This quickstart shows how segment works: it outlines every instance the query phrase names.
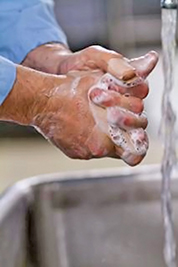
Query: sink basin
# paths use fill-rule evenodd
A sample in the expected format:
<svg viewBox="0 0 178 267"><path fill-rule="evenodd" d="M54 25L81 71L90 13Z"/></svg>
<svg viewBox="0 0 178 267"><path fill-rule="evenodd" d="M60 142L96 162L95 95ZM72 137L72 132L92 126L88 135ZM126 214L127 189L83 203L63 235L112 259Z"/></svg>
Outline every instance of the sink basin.
<svg viewBox="0 0 178 267"><path fill-rule="evenodd" d="M141 166L143 167L101 171L96 171L56 174L30 178L16 184L2 195L0 199L0 267L6 267L127 267L164 267L163 251L164 235L160 201L161 183L160 166ZM172 183L172 191L174 215L174 222L178 222L178 175L175 174ZM175 223L175 235L178 231L178 223Z"/></svg>

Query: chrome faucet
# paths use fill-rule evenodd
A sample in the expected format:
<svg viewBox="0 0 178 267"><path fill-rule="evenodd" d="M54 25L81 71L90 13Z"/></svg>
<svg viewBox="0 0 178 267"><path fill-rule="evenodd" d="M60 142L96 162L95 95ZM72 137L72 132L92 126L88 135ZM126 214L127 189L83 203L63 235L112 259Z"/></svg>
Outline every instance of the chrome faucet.
<svg viewBox="0 0 178 267"><path fill-rule="evenodd" d="M178 0L161 0L161 8L172 9L177 9L178 5Z"/></svg>

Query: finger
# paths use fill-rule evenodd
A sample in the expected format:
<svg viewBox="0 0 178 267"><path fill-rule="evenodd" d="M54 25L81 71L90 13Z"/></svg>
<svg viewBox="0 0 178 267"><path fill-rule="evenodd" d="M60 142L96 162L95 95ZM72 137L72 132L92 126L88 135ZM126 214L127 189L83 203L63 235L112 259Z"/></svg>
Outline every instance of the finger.
<svg viewBox="0 0 178 267"><path fill-rule="evenodd" d="M105 49L105 48L98 46L91 46L81 51L84 55L85 65L92 68L96 67L99 68L105 72L107 72L111 74L115 77L121 80L127 81L137 77L136 71L135 67L130 64L129 63L123 56L113 51Z"/></svg>
<svg viewBox="0 0 178 267"><path fill-rule="evenodd" d="M146 154L142 155L138 155L130 153L125 154L127 153L125 153L123 157L123 154L121 157L124 162L131 166L135 166L137 165L142 161ZM120 154L118 150L120 149L118 148L116 148L116 155L118 155L118 152Z"/></svg>
<svg viewBox="0 0 178 267"><path fill-rule="evenodd" d="M131 88L121 86L116 84L113 84L109 85L108 90L115 91L123 95L125 94L126 95L134 96L138 98L143 99L147 96L149 91L148 83L149 82L145 81L141 83L136 85L137 86L129 87Z"/></svg>
<svg viewBox="0 0 178 267"><path fill-rule="evenodd" d="M135 83L129 86L123 82L117 79L111 75L107 73L108 74L103 75L100 81L99 82L98 87L107 90L111 91L115 91L123 95L125 94L128 95L134 96L139 98L142 99L148 94L148 84L146 81L142 80L140 80L140 83ZM137 80L138 82L138 79Z"/></svg>
<svg viewBox="0 0 178 267"><path fill-rule="evenodd" d="M114 150L115 150L113 142L111 142L110 138L104 133L100 131L100 129L96 126L95 126L92 131L85 143L89 150L92 158L99 158L109 156L114 154ZM119 158L119 156L116 157Z"/></svg>
<svg viewBox="0 0 178 267"><path fill-rule="evenodd" d="M141 128L145 129L147 126L148 122L146 116L142 114L143 115L139 115L129 112L118 107L111 107L107 109L107 120L110 125L116 126L122 129L126 130L130 130L134 128Z"/></svg>
<svg viewBox="0 0 178 267"><path fill-rule="evenodd" d="M116 146L115 151L115 156L116 158L120 157L124 162L131 166L135 166L139 164L143 159L145 157L146 153L142 155L132 154L134 153L128 152L124 152L124 150L120 147Z"/></svg>
<svg viewBox="0 0 178 267"><path fill-rule="evenodd" d="M148 95L149 91L148 83L149 82L145 81L144 82L135 86L130 88L126 88L127 90L126 89L126 94L130 94L132 96L139 97L137 98L143 99Z"/></svg>
<svg viewBox="0 0 178 267"><path fill-rule="evenodd" d="M112 91L108 91L95 87L97 88L92 89L89 94L90 99L97 105L105 108L110 107L118 106L125 109L135 113L141 113L143 110L143 103L141 99L132 96L126 95L128 94L123 95L116 93L118 92Z"/></svg>
<svg viewBox="0 0 178 267"><path fill-rule="evenodd" d="M101 80L102 75L104 74L101 70L97 69L98 70L86 70L88 71L84 70L70 70L67 74L68 77L76 78L81 77L81 78L84 77L95 77L97 82L99 77Z"/></svg>
<svg viewBox="0 0 178 267"><path fill-rule="evenodd" d="M158 54L154 51L150 51L150 52L143 56L136 58L130 60L129 62L137 71L138 76L140 76L144 78L146 78L154 68L156 65L158 61Z"/></svg>
<svg viewBox="0 0 178 267"><path fill-rule="evenodd" d="M112 134L111 138L116 145L115 149L116 155L120 156L126 163L132 166L133 166L139 163L144 157L145 156L148 149L149 144L148 139L146 132L142 129L134 130L130 132L126 132L118 129L118 128L113 129L112 127Z"/></svg>

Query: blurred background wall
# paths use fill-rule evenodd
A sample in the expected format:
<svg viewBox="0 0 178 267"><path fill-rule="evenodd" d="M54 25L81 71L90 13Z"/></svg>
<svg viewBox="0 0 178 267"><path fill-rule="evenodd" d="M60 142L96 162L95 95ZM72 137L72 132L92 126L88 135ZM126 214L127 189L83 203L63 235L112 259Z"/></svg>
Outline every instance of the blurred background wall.
<svg viewBox="0 0 178 267"><path fill-rule="evenodd" d="M61 0L56 0L55 11L57 19L63 29L68 37L69 44L72 50L75 51L92 44L98 44L122 53L127 57L134 57L139 56L150 50L156 50L160 55L160 61L154 72L150 76L149 80L150 86L150 93L145 102L149 120L149 125L148 130L150 138L150 149L148 154L142 164L158 163L161 159L162 153L162 148L159 139L157 135L159 123L161 116L160 108L161 102L161 96L163 88L163 77L161 65L161 48L160 43L161 27L160 0L154 0L145 1L141 0ZM100 160L82 161L70 160L48 143L38 134L33 129L5 123L0 123L0 145L1 149L0 158L0 191L16 180L30 176L45 173L79 169L102 168L127 166L119 160L104 159ZM172 98L177 109L178 94Z"/></svg>
<svg viewBox="0 0 178 267"><path fill-rule="evenodd" d="M101 44L120 51L123 53L130 47L139 45L160 44L160 4L159 0L151 0L147 1L137 0L90 0L86 1L78 0L74 1L70 0L56 0L56 7L55 9L58 20L67 34L69 42L72 48L79 49L90 44L100 43Z"/></svg>

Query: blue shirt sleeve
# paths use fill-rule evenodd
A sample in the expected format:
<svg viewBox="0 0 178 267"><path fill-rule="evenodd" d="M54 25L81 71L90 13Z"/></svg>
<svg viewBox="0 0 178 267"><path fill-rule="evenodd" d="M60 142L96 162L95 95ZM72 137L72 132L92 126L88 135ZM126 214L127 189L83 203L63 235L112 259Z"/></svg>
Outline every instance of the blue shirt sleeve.
<svg viewBox="0 0 178 267"><path fill-rule="evenodd" d="M16 77L16 65L12 62L0 56L0 105L1 105L11 90L15 81Z"/></svg>
<svg viewBox="0 0 178 267"><path fill-rule="evenodd" d="M40 45L50 42L58 42L62 43L67 44L66 37L59 25L58 25L54 15L53 6L53 2L50 0L0 0L0 55L16 63L21 63L28 53L35 48Z"/></svg>

